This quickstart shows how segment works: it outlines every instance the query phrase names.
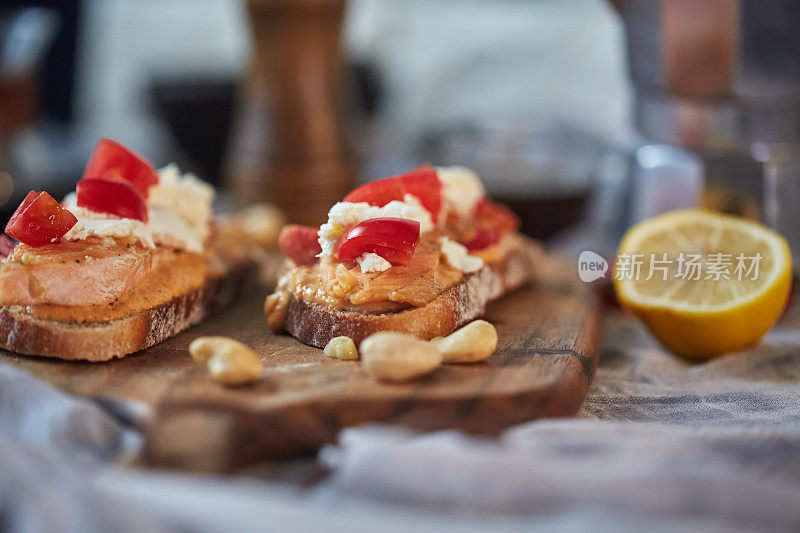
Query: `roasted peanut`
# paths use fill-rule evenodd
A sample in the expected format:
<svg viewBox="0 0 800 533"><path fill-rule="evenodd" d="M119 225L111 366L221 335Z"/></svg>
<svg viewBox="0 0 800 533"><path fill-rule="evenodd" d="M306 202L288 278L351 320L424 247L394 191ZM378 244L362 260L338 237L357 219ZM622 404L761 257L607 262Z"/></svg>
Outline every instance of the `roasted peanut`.
<svg viewBox="0 0 800 533"><path fill-rule="evenodd" d="M212 337L197 337L189 346L189 351L192 358L199 366L206 368L208 359L218 351L220 346L224 345L228 342L236 342L226 337Z"/></svg>
<svg viewBox="0 0 800 533"><path fill-rule="evenodd" d="M429 342L438 348L442 354L444 363L470 363L480 361L487 358L495 351L498 339L495 327L489 322L482 320L475 320L445 337L436 337Z"/></svg>
<svg viewBox="0 0 800 533"><path fill-rule="evenodd" d="M427 342L405 334L393 332L380 332L370 336L361 343L360 352L364 367L369 374L382 381L399 382L406 381L426 374L437 368L442 363L442 355L437 348Z"/></svg>
<svg viewBox="0 0 800 533"><path fill-rule="evenodd" d="M190 345L189 350L195 362L202 366L207 368L212 378L221 383L228 385L236 385L254 381L260 377L262 370L262 363L258 356L245 345L227 337L201 337L194 340Z"/></svg>
<svg viewBox="0 0 800 533"><path fill-rule="evenodd" d="M354 341L350 338L346 336L340 336L331 339L324 348L324 355L342 360L357 360L359 357Z"/></svg>
<svg viewBox="0 0 800 533"><path fill-rule="evenodd" d="M265 301L264 309L267 320L267 325L272 331L277 332L281 330L283 326L290 297L289 292L279 289L274 293L268 296Z"/></svg>
<svg viewBox="0 0 800 533"><path fill-rule="evenodd" d="M241 210L236 216L242 230L247 237L262 246L267 247L272 246L276 241L279 233L285 222L285 217L279 208L270 204L265 204L261 203L252 205Z"/></svg>

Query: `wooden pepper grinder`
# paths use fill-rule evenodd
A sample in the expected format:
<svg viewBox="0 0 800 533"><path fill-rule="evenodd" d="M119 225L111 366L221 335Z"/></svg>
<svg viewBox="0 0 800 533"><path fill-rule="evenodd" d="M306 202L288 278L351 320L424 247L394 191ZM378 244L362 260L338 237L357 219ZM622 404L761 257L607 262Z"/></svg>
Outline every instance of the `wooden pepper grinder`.
<svg viewBox="0 0 800 533"><path fill-rule="evenodd" d="M283 208L291 221L303 224L318 225L325 220L328 209L353 188L356 171L343 134L339 96L341 64L340 44L345 0L248 0L246 4L254 38L252 66L244 87L230 160L229 186L239 204L244 205L259 201L273 202Z"/></svg>

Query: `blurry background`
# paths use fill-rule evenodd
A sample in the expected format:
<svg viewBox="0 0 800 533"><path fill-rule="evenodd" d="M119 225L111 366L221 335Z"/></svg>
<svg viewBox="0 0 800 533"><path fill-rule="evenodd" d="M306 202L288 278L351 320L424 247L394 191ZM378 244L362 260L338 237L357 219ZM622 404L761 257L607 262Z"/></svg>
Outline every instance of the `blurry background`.
<svg viewBox="0 0 800 533"><path fill-rule="evenodd" d="M626 78L622 26L612 8L601 0L354 0L347 3L342 41L345 132L359 182L403 171L426 161L479 167L490 191L509 201L530 197L562 196L565 203L549 217L531 217L527 229L547 236L564 226L557 214L577 219L604 153L632 146L630 92ZM39 187L61 195L73 187L98 137L112 137L136 149L159 166L173 160L220 185L230 167L232 131L243 81L247 77L253 39L245 3L234 0L80 0L34 1L6 0L3 4L3 59L8 62L9 50L27 48L27 63L16 73L3 64L2 115L15 114L24 101L32 110L17 122L2 121L0 168L13 178L14 190L2 192L3 215L7 217L28 190ZM26 79L24 88L8 92L18 77Z"/></svg>
<svg viewBox="0 0 800 533"><path fill-rule="evenodd" d="M754 0L487 0L3 0L0 18L0 217L7 217L30 188L46 189L59 196L72 189L97 139L107 135L133 148L161 166L173 160L226 190L222 206L266 199L281 204L297 222L318 223L327 208L355 183L408 170L423 162L469 166L481 173L491 194L511 205L523 218L525 232L578 249L591 248L610 255L625 225L665 209L698 203L766 220L800 242L792 201L800 199L800 33L800 3L784 0L765 3Z"/></svg>

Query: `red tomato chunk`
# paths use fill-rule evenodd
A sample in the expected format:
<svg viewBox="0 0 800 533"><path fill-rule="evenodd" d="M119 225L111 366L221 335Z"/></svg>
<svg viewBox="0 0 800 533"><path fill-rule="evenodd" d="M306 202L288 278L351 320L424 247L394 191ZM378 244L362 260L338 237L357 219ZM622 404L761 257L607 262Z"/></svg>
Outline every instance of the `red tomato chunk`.
<svg viewBox="0 0 800 533"><path fill-rule="evenodd" d="M340 241L337 254L340 261L354 260L366 253L376 253L394 265L409 265L420 236L420 222L400 218L386 217L370 219L355 225L348 230Z"/></svg>
<svg viewBox="0 0 800 533"><path fill-rule="evenodd" d="M64 208L46 192L31 191L13 214L5 229L7 235L27 245L36 247L56 242L77 223L77 219L68 209Z"/></svg>
<svg viewBox="0 0 800 533"><path fill-rule="evenodd" d="M299 266L309 266L315 264L318 260L317 255L322 252L318 239L318 229L314 227L290 224L285 226L281 231L278 240L279 247L284 254Z"/></svg>
<svg viewBox="0 0 800 533"><path fill-rule="evenodd" d="M76 188L78 206L94 211L147 222L148 218L147 206L139 189L129 181L115 178L90 178L79 181Z"/></svg>
<svg viewBox="0 0 800 533"><path fill-rule="evenodd" d="M511 210L484 197L477 205L473 214L475 222L474 231L462 243L471 251L481 250L498 243L504 235L516 231L520 225L520 220Z"/></svg>
<svg viewBox="0 0 800 533"><path fill-rule="evenodd" d="M379 179L365 184L355 189L344 198L344 202L365 202L375 206L383 206L392 201L404 201L406 193L412 195L418 199L422 205L431 215L433 222L437 222L442 205L441 191L442 187L434 168L429 165L424 165L407 173L396 176Z"/></svg>
<svg viewBox="0 0 800 533"><path fill-rule="evenodd" d="M150 187L158 183L158 175L153 165L146 159L113 140L104 138L99 141L83 173L83 179L92 178L115 178L127 180L137 187L146 199Z"/></svg>

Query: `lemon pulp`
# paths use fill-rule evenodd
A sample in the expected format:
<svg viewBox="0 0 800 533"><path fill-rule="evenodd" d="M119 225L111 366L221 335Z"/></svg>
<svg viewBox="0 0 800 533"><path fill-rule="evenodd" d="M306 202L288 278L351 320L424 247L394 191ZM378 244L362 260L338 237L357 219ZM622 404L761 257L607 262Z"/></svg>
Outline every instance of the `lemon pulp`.
<svg viewBox="0 0 800 533"><path fill-rule="evenodd" d="M745 219L694 209L670 212L639 223L630 229L623 238L618 251L614 283L617 295L621 303L644 321L654 335L666 346L677 354L696 360L703 360L725 352L743 348L761 338L778 319L786 303L791 285L791 256L788 245L782 236L760 224Z"/></svg>

